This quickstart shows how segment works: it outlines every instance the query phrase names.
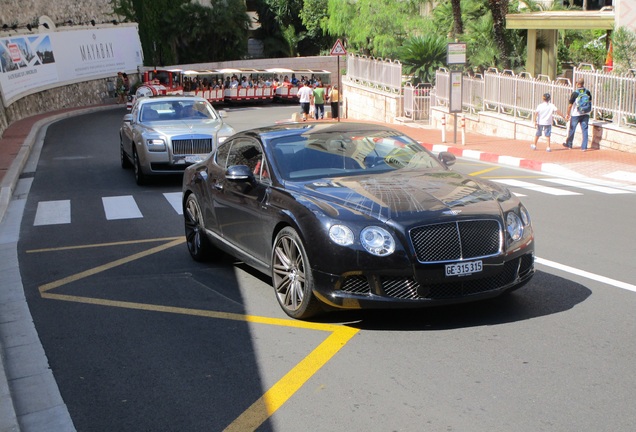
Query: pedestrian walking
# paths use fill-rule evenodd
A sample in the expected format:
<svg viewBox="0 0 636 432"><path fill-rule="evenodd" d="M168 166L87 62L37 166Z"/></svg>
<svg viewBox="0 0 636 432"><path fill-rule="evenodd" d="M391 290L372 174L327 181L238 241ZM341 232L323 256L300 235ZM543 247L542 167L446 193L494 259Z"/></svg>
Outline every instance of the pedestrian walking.
<svg viewBox="0 0 636 432"><path fill-rule="evenodd" d="M299 101L301 106L301 112L303 121L306 121L309 114L310 109L310 105L313 101L313 91L305 80L302 87L298 91L297 96L299 97Z"/></svg>
<svg viewBox="0 0 636 432"><path fill-rule="evenodd" d="M123 74L122 72L118 72L116 82L117 104L123 103L127 102L125 101L126 89Z"/></svg>
<svg viewBox="0 0 636 432"><path fill-rule="evenodd" d="M550 142L551 144L551 131L553 123L553 118L555 113L561 117L565 117L551 101L551 97L550 93L545 93L542 98L542 102L537 107L534 114L536 129L537 127L534 142L531 146L532 150L536 150L538 141L542 134L546 137L547 143L546 151L551 152Z"/></svg>
<svg viewBox="0 0 636 432"><path fill-rule="evenodd" d="M338 89L338 85L334 85L331 89L330 93L328 98L330 103L331 108L332 118L339 118L339 114L340 94Z"/></svg>
<svg viewBox="0 0 636 432"><path fill-rule="evenodd" d="M326 97L325 90L321 81L318 81L316 86L313 91L313 95L315 107L315 118L316 120L324 118L324 105Z"/></svg>
<svg viewBox="0 0 636 432"><path fill-rule="evenodd" d="M570 95L566 120L569 120L569 129L567 139L563 146L569 149L573 148L573 140L576 130L577 125L581 124L582 139L581 149L584 153L587 149L588 139L588 127L591 109L592 109L592 95L584 86L584 78L579 78L576 83L577 89Z"/></svg>

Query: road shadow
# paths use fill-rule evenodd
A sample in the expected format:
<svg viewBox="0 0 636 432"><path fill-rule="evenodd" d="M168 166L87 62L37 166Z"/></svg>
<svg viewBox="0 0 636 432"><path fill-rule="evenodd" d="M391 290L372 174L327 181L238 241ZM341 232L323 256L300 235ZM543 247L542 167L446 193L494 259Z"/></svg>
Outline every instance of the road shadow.
<svg viewBox="0 0 636 432"><path fill-rule="evenodd" d="M363 330L408 330L444 330L478 326L502 324L526 320L559 313L571 309L588 298L592 294L588 288L572 281L543 272L537 271L530 283L515 291L493 299L457 305L408 309L395 309L352 311L336 311L317 317L316 321L334 323L340 323Z"/></svg>
<svg viewBox="0 0 636 432"><path fill-rule="evenodd" d="M531 281L520 289L503 295L497 298L450 306L435 306L419 308L358 310L330 310L309 320L318 323L341 324L364 330L444 330L477 326L494 325L526 320L559 313L571 309L591 296L591 291L584 286L569 280L545 272L537 271ZM261 280L264 284L271 285L271 278L239 262L233 261L230 256L223 260L224 264L233 265Z"/></svg>

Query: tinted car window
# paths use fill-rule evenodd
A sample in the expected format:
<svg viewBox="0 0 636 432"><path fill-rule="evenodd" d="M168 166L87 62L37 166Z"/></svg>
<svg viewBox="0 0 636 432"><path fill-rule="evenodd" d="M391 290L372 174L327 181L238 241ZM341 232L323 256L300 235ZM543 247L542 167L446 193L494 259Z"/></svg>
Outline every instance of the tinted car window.
<svg viewBox="0 0 636 432"><path fill-rule="evenodd" d="M227 141L227 142L220 144L217 149L215 157L215 162L220 166L225 169L227 165L226 164L229 152L231 148L233 141Z"/></svg>
<svg viewBox="0 0 636 432"><path fill-rule="evenodd" d="M227 166L238 165L246 165L254 172L260 170L263 156L261 148L259 144L252 140L242 140L234 140L227 159Z"/></svg>
<svg viewBox="0 0 636 432"><path fill-rule="evenodd" d="M365 133L357 131L353 134L331 133L311 133L272 140L274 158L283 178L290 180L301 180L309 178L356 175L387 172L402 169L423 169L440 168L441 164L435 156L418 143L407 137L382 131L381 133L369 132Z"/></svg>

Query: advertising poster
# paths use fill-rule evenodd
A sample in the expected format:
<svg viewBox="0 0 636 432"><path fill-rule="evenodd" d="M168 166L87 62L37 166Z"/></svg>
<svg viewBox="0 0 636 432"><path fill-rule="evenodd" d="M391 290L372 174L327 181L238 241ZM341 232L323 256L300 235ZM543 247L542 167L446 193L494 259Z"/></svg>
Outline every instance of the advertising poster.
<svg viewBox="0 0 636 432"><path fill-rule="evenodd" d="M118 71L136 71L143 63L141 46L136 25L107 28L96 28L10 36L0 37L0 90L5 107L25 96L47 89L79 82L108 77L115 77Z"/></svg>

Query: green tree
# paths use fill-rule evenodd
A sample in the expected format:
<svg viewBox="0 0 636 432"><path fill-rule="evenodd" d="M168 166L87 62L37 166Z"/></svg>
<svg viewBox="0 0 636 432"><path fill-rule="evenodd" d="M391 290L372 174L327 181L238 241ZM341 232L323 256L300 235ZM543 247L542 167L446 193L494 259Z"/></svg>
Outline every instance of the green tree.
<svg viewBox="0 0 636 432"><path fill-rule="evenodd" d="M430 83L434 84L435 73L437 69L444 66L446 59L447 41L445 37L432 34L416 36L408 38L398 51L399 58L402 63L404 73L411 74L416 78L414 84L423 83Z"/></svg>
<svg viewBox="0 0 636 432"><path fill-rule="evenodd" d="M247 51L247 33L249 21L243 0L211 0L210 7L184 0L155 0L151 1L135 0L111 0L115 13L139 24L139 31L144 57L144 64L149 66L210 61L219 61L235 59L244 57Z"/></svg>
<svg viewBox="0 0 636 432"><path fill-rule="evenodd" d="M453 20L454 24L453 27L453 37L456 37L464 33L463 21L462 16L460 0L451 0L452 9L453 13Z"/></svg>
<svg viewBox="0 0 636 432"><path fill-rule="evenodd" d="M323 24L323 30L329 35L342 38L352 52L379 57L392 57L407 36L414 34L420 34L423 19L420 15L419 7L422 1L367 0L348 1L344 0L328 0L327 14L328 18Z"/></svg>
<svg viewBox="0 0 636 432"><path fill-rule="evenodd" d="M509 0L488 0L488 4L492 15L494 36L495 42L499 50L500 57L500 61L503 67L507 69L511 67L509 46L506 44L505 29L505 16L508 11Z"/></svg>
<svg viewBox="0 0 636 432"><path fill-rule="evenodd" d="M624 27L620 27L612 33L613 55L613 64L616 71L620 73L626 72L627 70L636 68L636 33L633 32Z"/></svg>

